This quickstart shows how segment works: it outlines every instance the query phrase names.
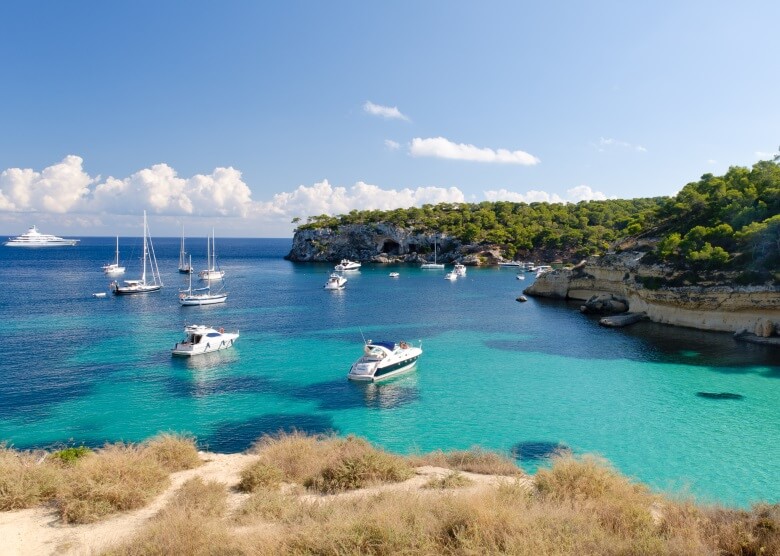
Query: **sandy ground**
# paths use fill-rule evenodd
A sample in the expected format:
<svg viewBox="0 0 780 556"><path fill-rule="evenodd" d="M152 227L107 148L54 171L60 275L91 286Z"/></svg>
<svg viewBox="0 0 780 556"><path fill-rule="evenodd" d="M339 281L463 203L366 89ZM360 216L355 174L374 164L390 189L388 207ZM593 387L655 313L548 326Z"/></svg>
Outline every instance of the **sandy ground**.
<svg viewBox="0 0 780 556"><path fill-rule="evenodd" d="M44 507L0 513L0 555L18 556L35 555L94 555L107 548L128 539L165 506L174 493L184 482L196 476L208 481L219 481L232 488L238 485L240 470L256 458L256 455L201 453L204 464L198 468L172 474L170 487L149 505L139 510L120 514L98 523L82 525L63 525L53 509ZM434 467L418 467L414 477L402 483L388 484L332 496L362 496L388 490L418 490L432 478L451 474L451 470ZM460 472L474 483L461 491L484 488L496 484L508 478ZM230 487L228 503L230 508L237 508L247 496ZM318 495L306 494L301 498L315 500L323 497Z"/></svg>

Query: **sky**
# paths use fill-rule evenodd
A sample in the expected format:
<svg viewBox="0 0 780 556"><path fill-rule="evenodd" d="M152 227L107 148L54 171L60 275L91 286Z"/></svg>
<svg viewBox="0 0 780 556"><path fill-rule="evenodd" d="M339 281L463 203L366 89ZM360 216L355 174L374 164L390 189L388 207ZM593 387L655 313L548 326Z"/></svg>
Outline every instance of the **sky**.
<svg viewBox="0 0 780 556"><path fill-rule="evenodd" d="M722 174L731 166L749 166L776 153L780 142L780 3L773 1L556 2L429 0L382 2L348 1L81 1L77 2L6 0L0 4L0 234L17 235L36 223L42 232L73 236L140 235L142 210L147 210L154 236L205 236L214 226L221 237L292 237L294 218L444 202L519 201L577 202L581 200L672 195L705 173Z"/></svg>

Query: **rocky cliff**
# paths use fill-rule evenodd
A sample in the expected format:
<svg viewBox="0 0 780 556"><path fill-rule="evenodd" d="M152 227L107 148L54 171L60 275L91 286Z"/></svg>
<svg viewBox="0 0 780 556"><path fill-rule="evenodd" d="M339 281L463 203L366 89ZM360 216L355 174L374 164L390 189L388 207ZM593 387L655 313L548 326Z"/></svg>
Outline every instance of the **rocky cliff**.
<svg viewBox="0 0 780 556"><path fill-rule="evenodd" d="M708 330L754 333L763 337L777 335L780 328L780 286L775 282L759 286L744 286L728 285L729 281L708 282L697 280L695 284L688 284L680 272L667 267L642 264L643 253L629 252L590 259L571 270L557 270L544 274L523 292L529 295L566 299L587 300L605 295L624 301L630 313L644 312L651 321Z"/></svg>
<svg viewBox="0 0 780 556"><path fill-rule="evenodd" d="M494 264L502 260L499 248L492 246L464 245L457 239L444 235L420 232L386 223L349 225L342 226L335 230L325 228L297 230L294 235L292 247L286 259L301 262L335 262L345 258L365 262L390 263L418 263L434 259L434 243L436 244L437 262L448 263L458 262L469 265Z"/></svg>

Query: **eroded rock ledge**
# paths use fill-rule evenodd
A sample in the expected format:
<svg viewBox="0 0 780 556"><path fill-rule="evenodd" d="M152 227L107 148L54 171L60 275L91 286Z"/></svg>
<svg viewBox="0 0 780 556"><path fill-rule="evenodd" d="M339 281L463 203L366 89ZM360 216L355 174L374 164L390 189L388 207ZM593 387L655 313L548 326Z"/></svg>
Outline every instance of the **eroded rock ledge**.
<svg viewBox="0 0 780 556"><path fill-rule="evenodd" d="M724 281L706 283L686 284L679 271L658 265L642 265L642 252L626 252L591 259L570 270L557 270L543 274L523 292L528 295L564 299L587 300L595 296L610 296L627 302L629 313L645 313L651 321L706 330L753 334L771 339L780 346L780 286L775 282L757 286L740 286Z"/></svg>

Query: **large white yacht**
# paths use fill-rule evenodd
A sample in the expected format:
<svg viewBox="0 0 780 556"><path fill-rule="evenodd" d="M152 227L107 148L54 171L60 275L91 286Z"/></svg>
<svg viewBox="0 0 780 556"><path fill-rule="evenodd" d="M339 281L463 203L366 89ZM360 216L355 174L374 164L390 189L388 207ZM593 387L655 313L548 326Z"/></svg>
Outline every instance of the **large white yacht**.
<svg viewBox="0 0 780 556"><path fill-rule="evenodd" d="M172 355L183 356L191 356L203 354L232 347L235 342L239 337L239 331L233 332L225 332L222 327L218 330L208 326L202 325L189 325L185 327L186 338L176 344L172 350Z"/></svg>
<svg viewBox="0 0 780 556"><path fill-rule="evenodd" d="M74 246L81 240L77 239L65 239L57 236L46 234L42 234L38 231L36 226L33 225L23 234L14 238L11 238L3 244L6 246L13 247L44 247L67 246Z"/></svg>
<svg viewBox="0 0 780 556"><path fill-rule="evenodd" d="M421 344L414 346L405 342L373 342L369 339L364 346L364 353L352 366L348 374L348 379L358 381L378 381L411 370L422 353Z"/></svg>
<svg viewBox="0 0 780 556"><path fill-rule="evenodd" d="M340 272L349 271L358 271L361 267L361 263L348 260L349 259L342 259L340 263L335 266L335 270Z"/></svg>

